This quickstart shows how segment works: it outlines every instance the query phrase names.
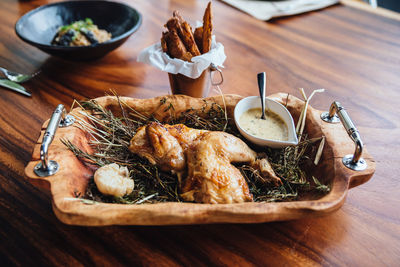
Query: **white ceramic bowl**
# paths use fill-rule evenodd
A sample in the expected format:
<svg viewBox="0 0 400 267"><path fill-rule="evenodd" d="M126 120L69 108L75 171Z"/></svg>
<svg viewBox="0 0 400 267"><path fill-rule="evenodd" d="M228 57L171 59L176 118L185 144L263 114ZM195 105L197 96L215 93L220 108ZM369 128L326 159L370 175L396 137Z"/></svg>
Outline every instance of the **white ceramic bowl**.
<svg viewBox="0 0 400 267"><path fill-rule="evenodd" d="M286 124L288 128L288 141L281 141L262 138L253 135L244 130L240 125L239 120L242 114L246 111L252 108L261 108L261 101L259 96L250 96L243 99L239 101L235 107L234 113L234 117L235 123L237 127L240 132L246 139L255 144L261 146L266 146L274 148L282 148L288 146L293 146L298 144L298 139L296 133L293 119L291 115L287 109L281 104L275 101L268 98L265 99L266 103L266 107L272 111L277 114L283 119Z"/></svg>

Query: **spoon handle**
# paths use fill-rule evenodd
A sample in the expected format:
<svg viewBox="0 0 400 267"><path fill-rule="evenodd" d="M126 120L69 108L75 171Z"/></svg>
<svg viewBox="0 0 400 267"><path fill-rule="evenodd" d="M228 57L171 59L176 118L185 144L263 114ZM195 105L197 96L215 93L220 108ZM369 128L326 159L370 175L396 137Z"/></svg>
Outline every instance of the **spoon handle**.
<svg viewBox="0 0 400 267"><path fill-rule="evenodd" d="M266 73L264 72L257 74L258 83L260 98L261 98L261 102L262 114L261 119L265 119L265 100L266 82Z"/></svg>

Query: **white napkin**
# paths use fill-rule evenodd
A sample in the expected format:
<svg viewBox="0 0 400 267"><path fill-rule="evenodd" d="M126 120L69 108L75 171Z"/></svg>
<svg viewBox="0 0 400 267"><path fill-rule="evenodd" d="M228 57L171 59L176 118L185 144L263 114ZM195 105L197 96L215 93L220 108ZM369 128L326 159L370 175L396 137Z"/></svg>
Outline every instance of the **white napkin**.
<svg viewBox="0 0 400 267"><path fill-rule="evenodd" d="M217 43L214 36L212 36L211 50L207 53L191 58L192 62L182 61L184 60L169 57L166 53L162 52L161 43L156 43L146 48L140 52L138 56L137 61L149 64L163 71L174 74L180 73L186 76L194 79L199 77L205 69L207 69L212 63L218 67L223 67L223 63L226 58L224 51L224 47L221 43Z"/></svg>
<svg viewBox="0 0 400 267"><path fill-rule="evenodd" d="M339 0L297 0L275 1L246 0L221 0L247 13L260 20L268 20L274 17L285 16L297 14L319 9L332 5L339 2Z"/></svg>

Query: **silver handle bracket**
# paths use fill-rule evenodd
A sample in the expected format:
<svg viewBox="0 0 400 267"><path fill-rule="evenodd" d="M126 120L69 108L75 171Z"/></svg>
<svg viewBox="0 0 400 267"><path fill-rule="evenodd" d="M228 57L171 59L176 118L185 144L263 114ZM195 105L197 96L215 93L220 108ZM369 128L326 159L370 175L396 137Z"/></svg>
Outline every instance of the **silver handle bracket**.
<svg viewBox="0 0 400 267"><path fill-rule="evenodd" d="M221 70L218 66L213 63L211 63L210 66L210 79L213 86L218 86L222 84L224 80L223 75ZM218 72L220 77L219 76L219 81L215 82L213 79L212 74L213 71L217 71Z"/></svg>
<svg viewBox="0 0 400 267"><path fill-rule="evenodd" d="M66 110L62 104L59 104L53 113L51 117L45 132L42 142L40 150L40 157L41 161L34 168L35 174L41 177L45 177L53 175L59 170L59 164L55 161L48 159L48 150L53 140L58 127L67 127L73 124L75 120L74 116L66 114Z"/></svg>
<svg viewBox="0 0 400 267"><path fill-rule="evenodd" d="M323 112L321 115L321 119L326 122L331 123L336 123L341 122L347 132L349 136L353 141L355 145L355 150L354 154L350 154L343 157L342 161L345 166L350 169L357 171L361 171L367 169L367 164L365 160L361 157L363 149L363 143L360 135L357 129L346 111L340 103L334 100L330 107L329 112Z"/></svg>

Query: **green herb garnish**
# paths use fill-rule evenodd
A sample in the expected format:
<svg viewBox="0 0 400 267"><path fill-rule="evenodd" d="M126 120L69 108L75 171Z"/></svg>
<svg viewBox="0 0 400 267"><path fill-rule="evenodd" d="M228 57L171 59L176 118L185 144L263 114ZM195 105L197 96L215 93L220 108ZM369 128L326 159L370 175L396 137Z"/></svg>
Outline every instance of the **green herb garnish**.
<svg viewBox="0 0 400 267"><path fill-rule="evenodd" d="M61 26L59 29L59 31L63 32L72 29L78 32L84 29L91 29L93 26L94 25L92 20L89 18L85 18L85 20L83 20L75 21L68 25Z"/></svg>

